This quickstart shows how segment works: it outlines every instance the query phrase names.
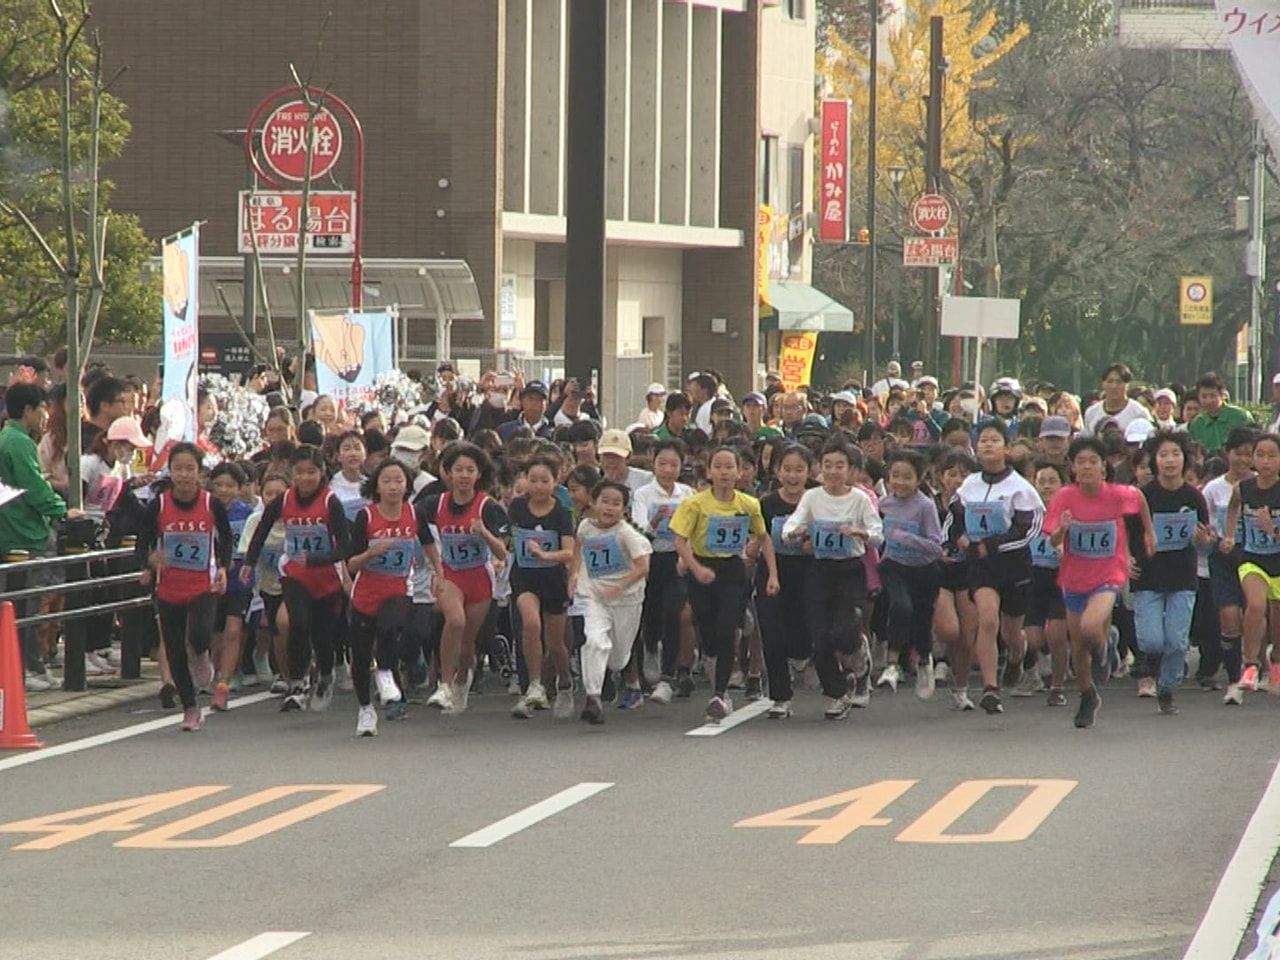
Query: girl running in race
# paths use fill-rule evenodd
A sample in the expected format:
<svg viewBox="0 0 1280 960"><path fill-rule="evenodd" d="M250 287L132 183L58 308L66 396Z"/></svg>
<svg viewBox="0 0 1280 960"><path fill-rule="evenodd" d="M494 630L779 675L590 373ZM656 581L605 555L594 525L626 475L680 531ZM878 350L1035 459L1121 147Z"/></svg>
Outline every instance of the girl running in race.
<svg viewBox="0 0 1280 960"><path fill-rule="evenodd" d="M287 615L282 609L282 591L279 566L285 550L285 533L283 524L278 520L268 532L257 567L253 568L256 593L262 605L259 632L259 649L265 651L269 644L277 669L277 677L270 688L273 693L288 693L288 686L281 673L287 661L287 640L288 632ZM240 539L239 550L242 557L248 550L267 506L282 496L289 487L288 477L277 474L268 474L261 483L262 504L247 519ZM262 662L258 662L259 676L266 677L271 673ZM260 656L267 659L263 654L255 654L256 661Z"/></svg>
<svg viewBox="0 0 1280 960"><path fill-rule="evenodd" d="M990 715L1004 712L999 690L997 637L1003 636L1007 648L1006 685L1013 686L1020 680L1026 646L1022 628L1030 591L1031 559L1029 544L1040 531L1044 507L1034 488L1007 464L1008 436L1005 426L998 420L987 420L978 427L977 452L982 472L968 476L958 493L964 521L964 534L957 543L967 552L970 591L978 616L976 651L985 690L978 704Z"/></svg>
<svg viewBox="0 0 1280 960"><path fill-rule="evenodd" d="M586 640L580 654L586 701L580 718L594 726L604 723L602 696L605 675L622 669L631 658L634 641L639 629L652 547L648 540L625 520L630 492L625 484L603 479L593 490L591 516L580 523L574 548L575 579L582 585L586 596L584 623Z"/></svg>
<svg viewBox="0 0 1280 960"><path fill-rule="evenodd" d="M1095 437L1080 437L1073 441L1067 455L1074 471L1075 483L1060 490L1054 497L1043 524L1053 547L1062 551L1059 579L1062 588L1076 676L1081 688L1081 700L1073 725L1082 729L1094 727L1102 699L1096 686L1106 681L1109 673L1107 633L1116 599L1129 582L1130 556L1125 518L1136 514L1141 517L1146 553L1155 551L1155 537L1146 501L1134 487L1106 482L1106 445Z"/></svg>
<svg viewBox="0 0 1280 960"><path fill-rule="evenodd" d="M356 733L363 738L378 735L378 718L370 697L370 667L376 645L377 664L376 681L383 707L402 700L394 670L399 661L400 641L412 610L409 582L420 544L432 568L439 568L439 558L427 517L405 501L412 482L408 469L397 460L384 460L367 480L362 494L372 502L357 513L351 529L347 567L353 578L350 601L350 636L354 685L359 706Z"/></svg>
<svg viewBox="0 0 1280 960"><path fill-rule="evenodd" d="M240 581L239 577L243 556L240 545L247 518L254 512L254 505L246 499L247 476L238 464L223 461L210 473L209 490L226 511L232 538L232 565L229 571L227 590L219 597L214 627L216 636L214 646L217 672L211 704L212 710L227 711L231 680L239 669L243 652L244 628L253 592L251 586Z"/></svg>
<svg viewBox="0 0 1280 960"><path fill-rule="evenodd" d="M1280 436L1268 433L1260 436L1255 440L1253 462L1255 476L1239 482L1229 502L1226 530L1234 531L1243 520L1244 540L1238 573L1245 600L1243 627L1243 659L1245 666L1238 685L1241 691L1256 691L1259 683L1260 662L1269 613L1274 624L1280 616L1280 532L1275 521L1280 514ZM1230 554L1236 545L1235 537L1225 537L1220 544L1221 553Z"/></svg>
<svg viewBox="0 0 1280 960"><path fill-rule="evenodd" d="M322 712L332 704L335 642L343 585L336 567L346 553L347 523L342 503L325 482L324 461L317 447L304 444L291 456L292 486L279 498L265 508L241 570L241 581L248 584L260 559L270 530L281 520L286 533L281 588L289 622L287 661L284 667L289 689L280 709L285 712L306 709ZM307 683L313 653L319 676L313 687Z"/></svg>
<svg viewBox="0 0 1280 960"><path fill-rule="evenodd" d="M1228 468L1226 473L1206 484L1203 490L1212 528L1219 544L1228 538L1235 542L1235 548L1228 553L1216 548L1209 555L1210 582L1220 635L1220 660L1227 673L1228 684L1224 697L1224 705L1240 705L1244 698L1239 685L1242 669L1241 635L1244 600L1238 569L1240 562L1239 553L1244 540L1242 526L1238 525L1228 533L1227 522L1229 503L1236 488L1241 481L1253 476L1252 464L1256 432L1249 428L1235 428L1228 436L1224 449ZM1210 686L1219 661L1202 650L1202 671ZM1277 678L1273 678L1272 689L1280 687Z"/></svg>
<svg viewBox="0 0 1280 960"><path fill-rule="evenodd" d="M1066 702L1064 689L1069 657L1069 641L1062 590L1058 583L1061 556L1043 530L1031 542L1032 582L1028 609L1024 624L1029 646L1038 654L1047 649L1051 657L1052 675L1047 698L1047 706L1063 706ZM1068 480L1066 466L1055 462L1041 461L1035 465L1034 484L1047 509ZM1032 696L1036 691L1032 686L1021 683L1012 696Z"/></svg>
<svg viewBox="0 0 1280 960"><path fill-rule="evenodd" d="M939 489L937 504L942 523L943 547L939 599L935 608L934 629L936 636L946 649L952 676L952 708L959 711L972 711L976 707L967 693L977 628L977 614L969 591L966 551L958 545L964 529L964 516L958 492L967 477L980 468L964 450L952 450L944 455L938 467Z"/></svg>
<svg viewBox="0 0 1280 960"><path fill-rule="evenodd" d="M881 585L888 601L887 630L889 663L894 665L914 651L916 659L916 695L921 699L931 699L935 690L931 628L939 590L939 562L942 555L940 523L935 505L920 489L924 465L923 457L913 451L894 451L887 459L887 494L879 500L878 508L883 522L884 547L879 566Z"/></svg>
<svg viewBox="0 0 1280 960"><path fill-rule="evenodd" d="M172 487L154 497L143 519L137 542L138 555L145 561L141 581L147 587L155 578L157 607L167 659L184 711L180 730L193 732L202 729L203 721L196 697L196 686L206 687L213 681L213 667L209 652L218 596L225 592L232 549L230 528L224 506L199 485L203 454L193 443L174 444L167 455ZM188 662L188 643L196 658Z"/></svg>
<svg viewBox="0 0 1280 960"><path fill-rule="evenodd" d="M348 521L353 521L355 517L369 502L363 492L366 479L363 468L367 455L364 442L359 432L351 430L340 435L337 445L337 452L339 469L329 481L330 489L336 494L343 505Z"/></svg>
<svg viewBox="0 0 1280 960"><path fill-rule="evenodd" d="M637 490L632 500L631 513L634 524L651 539L653 550L645 593L643 623L643 655L647 661L660 655L659 678L649 696L652 701L663 705L671 703L679 678L689 672L692 651L681 649L681 621L688 595L686 582L680 571L670 521L681 502L693 494L692 488L678 482L683 465L685 446L678 438L659 440L654 447L654 479Z"/></svg>
<svg viewBox="0 0 1280 960"><path fill-rule="evenodd" d="M502 506L485 494L493 479L493 466L487 454L475 445L460 440L447 447L441 459L442 473L449 491L424 497L420 509L440 534L441 575L433 581L438 611L444 616L440 662L440 689L428 704L459 714L466 711L475 661L477 636L487 617L493 596L493 583L489 571L490 557L498 566L507 562L505 541L509 534L509 520Z"/></svg>
<svg viewBox="0 0 1280 960"><path fill-rule="evenodd" d="M773 701L767 716L777 719L790 718L793 694L790 661L805 662L800 672L805 672L813 653L806 625L804 591L812 561L812 546L782 539L786 519L794 512L807 488L814 458L808 448L798 444L788 444L781 451L773 468L779 488L761 499L761 510L773 542L780 589L776 596L767 593L767 569L757 565L757 611L759 616L770 695Z"/></svg>
<svg viewBox="0 0 1280 960"><path fill-rule="evenodd" d="M1174 689L1182 681L1196 596L1197 547L1210 538L1207 507L1199 491L1185 481L1188 458L1187 436L1181 433L1160 432L1145 444L1155 469L1155 478L1142 488L1156 535L1155 551L1135 557L1140 571L1133 585L1133 603L1139 652L1148 659L1151 672L1157 676L1157 697L1161 715L1174 715L1179 711L1173 701Z"/></svg>
<svg viewBox="0 0 1280 960"><path fill-rule="evenodd" d="M734 659L733 650L749 589L743 554L751 538L760 544L767 570L766 595L773 596L780 592L773 546L757 499L735 489L738 476L737 449L723 445L712 452L707 470L711 487L682 501L669 525L676 536L676 550L690 576L689 586L690 602L701 638L703 655L716 660L714 694L707 707L707 716L717 722L733 711L728 689Z"/></svg>
<svg viewBox="0 0 1280 960"><path fill-rule="evenodd" d="M821 486L808 490L783 526L783 538L797 543L807 538L815 557L805 585L805 613L817 671L828 702L824 714L829 720L846 718L852 706L850 699L852 674L838 660L839 655L851 661L863 636L861 622L866 600L866 569L862 559L867 550L878 545L882 537L882 522L868 495L852 485L853 467L862 465L862 453L839 439L827 442L821 457ZM777 579L771 566L771 593L777 593Z"/></svg>
<svg viewBox="0 0 1280 960"><path fill-rule="evenodd" d="M529 719L535 711L551 708L543 678L548 675L555 687L554 717L569 720L574 712L573 686L566 643L566 611L569 603L567 566L573 561L574 533L571 512L555 497L560 463L553 457L535 456L525 470L525 493L512 501L508 513L515 544L510 583L519 621L522 647L529 678L527 688L512 710L514 718Z"/></svg>

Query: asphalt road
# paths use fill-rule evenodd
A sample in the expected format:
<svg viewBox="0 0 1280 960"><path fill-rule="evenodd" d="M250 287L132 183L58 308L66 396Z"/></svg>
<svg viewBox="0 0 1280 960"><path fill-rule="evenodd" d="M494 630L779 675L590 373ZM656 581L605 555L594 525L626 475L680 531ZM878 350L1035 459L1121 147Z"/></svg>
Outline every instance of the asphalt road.
<svg viewBox="0 0 1280 960"><path fill-rule="evenodd" d="M354 738L355 697L341 694L328 714L280 714L271 700L212 717L201 734L180 734L174 725L0 772L0 960L169 960L335 958L382 955L440 958L672 958L1087 960L1181 958L1274 768L1280 701L1257 694L1241 709L1226 710L1217 695L1184 690L1181 717L1166 718L1122 680L1109 685L1098 729L1077 732L1068 709L1047 709L1042 699L1009 701L1003 717L951 713L945 694L921 704L906 687L839 722L823 721L819 696L801 693L791 720L751 719L712 737L686 735L701 724L702 700L609 713L605 727L509 718L510 698L495 691L474 699L465 717L444 717L419 707L374 739ZM165 715L133 708L41 730L50 746L119 730ZM575 802L496 841L492 833L451 845L537 803L574 790ZM308 934L274 952L245 942L271 930ZM82 813L59 824L29 820L130 799L136 808ZM168 809L139 810L139 798L173 791ZM821 798L834 798L824 810L777 812ZM212 823L183 819L223 805ZM321 788L257 795L273 787Z"/></svg>

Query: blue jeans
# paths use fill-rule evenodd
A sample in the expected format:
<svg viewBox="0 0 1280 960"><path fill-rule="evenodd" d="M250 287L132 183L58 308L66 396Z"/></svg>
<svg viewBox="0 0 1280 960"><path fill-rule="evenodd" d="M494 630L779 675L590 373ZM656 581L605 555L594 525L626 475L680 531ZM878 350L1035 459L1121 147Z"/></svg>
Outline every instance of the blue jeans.
<svg viewBox="0 0 1280 960"><path fill-rule="evenodd" d="M1139 591L1132 593L1138 646L1142 653L1159 658L1158 689L1163 692L1171 692L1182 680L1196 595L1195 591L1180 591L1168 593L1149 591Z"/></svg>

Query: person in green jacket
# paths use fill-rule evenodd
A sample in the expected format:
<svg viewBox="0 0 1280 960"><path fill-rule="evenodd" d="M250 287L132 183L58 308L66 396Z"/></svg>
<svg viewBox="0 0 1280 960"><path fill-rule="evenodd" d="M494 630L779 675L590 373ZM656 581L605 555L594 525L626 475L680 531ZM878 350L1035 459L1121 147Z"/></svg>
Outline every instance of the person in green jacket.
<svg viewBox="0 0 1280 960"><path fill-rule="evenodd" d="M1209 373L1199 378L1196 385L1201 411L1189 424L1188 431L1191 437L1203 445L1209 454L1217 454L1223 450L1227 437L1233 429L1255 425L1252 416L1244 409L1225 402L1226 388L1224 381L1217 373Z"/></svg>
<svg viewBox="0 0 1280 960"><path fill-rule="evenodd" d="M0 433L0 483L24 491L23 495L0 507L0 559L6 558L10 551L23 550L33 559L48 553L51 524L68 516L66 503L52 488L40 469L36 443L42 431L46 417L44 389L32 382L10 385L4 397L8 419ZM34 629L22 630L22 647L27 689L35 691L50 689L53 685L41 660L38 642ZM3 590L15 590L27 586L44 585L47 575L37 584L38 574L16 572L3 578ZM26 601L14 604L19 618L28 614Z"/></svg>

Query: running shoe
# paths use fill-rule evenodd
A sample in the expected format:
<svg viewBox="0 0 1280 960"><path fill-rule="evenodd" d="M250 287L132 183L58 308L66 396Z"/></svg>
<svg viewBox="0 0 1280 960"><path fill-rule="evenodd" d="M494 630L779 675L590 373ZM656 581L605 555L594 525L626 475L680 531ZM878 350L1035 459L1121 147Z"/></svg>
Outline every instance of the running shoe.
<svg viewBox="0 0 1280 960"><path fill-rule="evenodd" d="M202 713L199 707L193 707L184 709L183 719L180 725L180 730L186 732L196 732L202 729L204 723Z"/></svg>
<svg viewBox="0 0 1280 960"><path fill-rule="evenodd" d="M1066 703L1066 697L1064 691L1060 688L1053 688L1048 691L1047 705L1053 707L1064 706Z"/></svg>
<svg viewBox="0 0 1280 960"><path fill-rule="evenodd" d="M210 690L214 675L214 669L209 652L207 650L195 656L191 663L190 672L197 688L201 691Z"/></svg>
<svg viewBox="0 0 1280 960"><path fill-rule="evenodd" d="M706 713L707 717L711 720L717 722L724 719L732 712L733 708L731 698L726 694L713 697L707 704Z"/></svg>
<svg viewBox="0 0 1280 960"><path fill-rule="evenodd" d="M792 717L792 704L790 700L774 701L767 713L768 718L773 719L784 719Z"/></svg>
<svg viewBox="0 0 1280 960"><path fill-rule="evenodd" d="M514 673L507 678L507 692L509 696L521 696L521 691L520 684L518 675Z"/></svg>
<svg viewBox="0 0 1280 960"><path fill-rule="evenodd" d="M345 693L354 691L354 684L349 666L345 662L340 662L336 664L334 672L334 683L337 690Z"/></svg>
<svg viewBox="0 0 1280 960"><path fill-rule="evenodd" d="M1073 722L1076 728L1085 729L1095 727L1097 715L1101 707L1101 698L1095 687L1081 693L1080 705Z"/></svg>
<svg viewBox="0 0 1280 960"><path fill-rule="evenodd" d="M870 672L868 667L867 672L853 678L851 687L845 696L851 707L860 709L868 707L871 699L870 688Z"/></svg>
<svg viewBox="0 0 1280 960"><path fill-rule="evenodd" d="M159 698L163 709L173 709L176 704L177 689L175 685L170 683L163 684L159 693Z"/></svg>
<svg viewBox="0 0 1280 960"><path fill-rule="evenodd" d="M450 712L460 714L465 712L468 707L469 694L476 692L475 687L481 674L470 670L463 683L452 684Z"/></svg>
<svg viewBox="0 0 1280 960"><path fill-rule="evenodd" d="M425 685L428 679L429 673L429 666L423 652L419 651L415 660L411 666L410 671L410 684L416 687Z"/></svg>
<svg viewBox="0 0 1280 960"><path fill-rule="evenodd" d="M532 680L529 684L525 697L530 707L535 710L548 710L551 706L544 687L540 680Z"/></svg>
<svg viewBox="0 0 1280 960"><path fill-rule="evenodd" d="M233 677L233 684L237 684L235 689L256 687L261 684L261 679L255 670L250 672L238 671Z"/></svg>
<svg viewBox="0 0 1280 960"><path fill-rule="evenodd" d="M691 698L696 689L696 684L690 672L685 672L677 678L676 698L683 699L687 699Z"/></svg>
<svg viewBox="0 0 1280 960"><path fill-rule="evenodd" d="M29 693L38 692L43 692L55 689L56 684L48 674L26 673L24 680L24 690Z"/></svg>
<svg viewBox="0 0 1280 960"><path fill-rule="evenodd" d="M483 695L483 683L484 675L481 670L477 669L469 673L468 686L468 693L471 695Z"/></svg>
<svg viewBox="0 0 1280 960"><path fill-rule="evenodd" d="M287 712L302 711L308 709L308 694L302 684L295 684L289 688L289 692L281 702L280 711Z"/></svg>
<svg viewBox="0 0 1280 960"><path fill-rule="evenodd" d="M643 674L647 682L651 685L657 684L661 677L661 663L659 653L657 649L651 650L646 647L644 652L643 665Z"/></svg>
<svg viewBox="0 0 1280 960"><path fill-rule="evenodd" d="M332 674L321 675L313 688L308 709L313 712L319 713L327 711L332 703L334 678Z"/></svg>
<svg viewBox="0 0 1280 960"><path fill-rule="evenodd" d="M100 658L91 653L86 653L84 657L84 672L87 677L95 677L107 675L114 672L110 667L99 662Z"/></svg>
<svg viewBox="0 0 1280 960"><path fill-rule="evenodd" d="M845 697L828 698L826 707L824 711L824 717L829 720L837 720L846 718L852 708L851 705Z"/></svg>
<svg viewBox="0 0 1280 960"><path fill-rule="evenodd" d="M670 704L674 694L671 684L666 680L659 680L649 695L649 699L662 705Z"/></svg>
<svg viewBox="0 0 1280 960"><path fill-rule="evenodd" d="M745 685L745 677L743 671L739 669L735 669L731 673L728 685L729 689L744 689Z"/></svg>
<svg viewBox="0 0 1280 960"><path fill-rule="evenodd" d="M513 707L511 712L512 718L523 719L530 719L533 715L534 709L530 703L528 697L526 696L520 698Z"/></svg>
<svg viewBox="0 0 1280 960"><path fill-rule="evenodd" d="M915 688L915 695L922 700L927 700L933 697L936 687L936 679L932 656L929 655L917 665Z"/></svg>
<svg viewBox="0 0 1280 960"><path fill-rule="evenodd" d="M617 705L617 709L629 710L633 710L642 708L644 704L644 697L642 692L639 687L633 687L629 686L624 689L623 694Z"/></svg>
<svg viewBox="0 0 1280 960"><path fill-rule="evenodd" d="M230 686L226 683L216 683L211 702L211 708L216 711L223 712L229 709L228 705L230 692Z"/></svg>
<svg viewBox="0 0 1280 960"><path fill-rule="evenodd" d="M378 735L378 719L376 709L371 705L366 705L359 708L356 727L356 736L361 737L373 737Z"/></svg>
<svg viewBox="0 0 1280 960"><path fill-rule="evenodd" d="M1174 702L1172 691L1165 690L1158 693L1158 702L1160 715L1171 716L1179 714L1178 708Z"/></svg>
<svg viewBox="0 0 1280 960"><path fill-rule="evenodd" d="M967 689L953 689L951 695L952 709L958 711L972 711L976 709L975 705L969 696Z"/></svg>
<svg viewBox="0 0 1280 960"><path fill-rule="evenodd" d="M1244 670L1237 685L1243 690L1252 692L1258 690L1258 668L1254 665L1249 665Z"/></svg>
<svg viewBox="0 0 1280 960"><path fill-rule="evenodd" d="M1045 686L1041 677L1036 670L1024 670L1020 679L1010 692L1010 697L1029 698L1045 691Z"/></svg>
<svg viewBox="0 0 1280 960"><path fill-rule="evenodd" d="M257 675L261 678L271 677L272 673L268 653L255 651L253 655L253 661Z"/></svg>
<svg viewBox="0 0 1280 960"><path fill-rule="evenodd" d="M426 702L426 706L436 709L444 711L451 709L452 703L451 686L442 682L438 684L435 690Z"/></svg>
<svg viewBox="0 0 1280 960"><path fill-rule="evenodd" d="M946 661L935 664L934 671L935 684L949 684L954 682L953 674L949 665Z"/></svg>
<svg viewBox="0 0 1280 960"><path fill-rule="evenodd" d="M1137 685L1137 696L1140 698L1155 698L1157 695L1157 686L1154 677L1143 677L1138 680Z"/></svg>
<svg viewBox="0 0 1280 960"><path fill-rule="evenodd" d="M386 669L379 669L374 673L380 701L384 706L401 698L401 693L397 684L393 671Z"/></svg>
<svg viewBox="0 0 1280 960"><path fill-rule="evenodd" d="M762 682L760 676L748 676L746 680L746 686L744 695L744 699L749 702L758 701L763 697Z"/></svg>
<svg viewBox="0 0 1280 960"><path fill-rule="evenodd" d="M286 694L290 688L286 679L279 675L275 675L269 688L269 692L273 694Z"/></svg>
<svg viewBox="0 0 1280 960"><path fill-rule="evenodd" d="M601 725L605 722L602 702L600 697L592 696L587 696L585 705L580 715L581 719L592 725Z"/></svg>
<svg viewBox="0 0 1280 960"><path fill-rule="evenodd" d="M558 687L553 708L553 717L558 720L567 720L572 718L575 708L573 685L566 687Z"/></svg>
<svg viewBox="0 0 1280 960"><path fill-rule="evenodd" d="M397 721L407 719L407 708L408 704L405 699L401 699L384 704L384 708L386 719L390 721Z"/></svg>
<svg viewBox="0 0 1280 960"><path fill-rule="evenodd" d="M877 682L877 686L883 687L888 686L892 692L896 692L899 683L902 678L902 673L900 667L896 664L891 663L886 665Z"/></svg>
<svg viewBox="0 0 1280 960"><path fill-rule="evenodd" d="M994 689L986 689L980 699L979 704L984 711L990 715L1003 714L1003 705L998 690Z"/></svg>
<svg viewBox="0 0 1280 960"><path fill-rule="evenodd" d="M1244 699L1243 695L1244 691L1242 687L1238 682L1227 686L1223 699L1224 705L1242 705Z"/></svg>

